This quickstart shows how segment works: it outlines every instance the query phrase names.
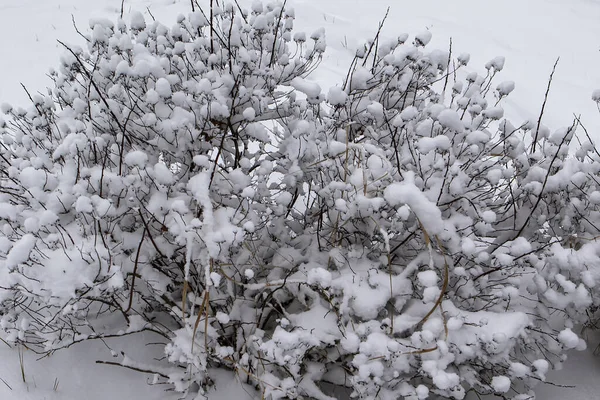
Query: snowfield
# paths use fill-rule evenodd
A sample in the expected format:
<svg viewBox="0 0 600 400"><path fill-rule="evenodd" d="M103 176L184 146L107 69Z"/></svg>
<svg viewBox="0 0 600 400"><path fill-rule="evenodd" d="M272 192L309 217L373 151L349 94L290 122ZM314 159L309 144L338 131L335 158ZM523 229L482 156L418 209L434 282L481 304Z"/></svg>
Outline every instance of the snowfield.
<svg viewBox="0 0 600 400"><path fill-rule="evenodd" d="M600 0L510 0L498 1L476 0L432 0L405 2L373 0L291 0L286 4L296 10L295 28L309 33L321 27L325 28L328 48L322 65L309 81L291 82L297 90L316 97L342 81L356 49L364 44L365 39L373 35L391 2L383 32L383 39L404 33L426 37L432 32L430 48L448 49L452 40L452 54L470 53L469 71L483 72L486 62L503 55L507 61L499 80L515 82L516 88L504 105L505 115L517 122L529 119L537 120L554 62L560 57L553 80L542 123L552 130L571 125L574 115L578 115L594 140L600 141L600 112L592 99L592 91L600 86ZM123 349L132 350L149 362L164 357L154 349L141 346L134 336L126 339L86 342L39 360L31 351L9 347L0 342L0 400L74 400L84 398L88 400L125 399L131 400L178 399L180 394L165 391L167 385L152 385L154 376L96 362L109 361ZM103 17L116 20L120 12L121 2L117 0L1 0L0 5L0 103L9 102L15 105L26 105L29 99L21 84L31 93L44 92L49 80L46 75L48 68L56 65L63 50L56 39L72 44L83 43L72 23L82 31L88 30L88 19ZM548 380L562 386L538 385L538 398L544 400L595 400L600 390L600 358L592 354L600 340L600 336L590 334L588 349L581 352L573 351L563 369L549 373ZM125 19L138 10L149 20L153 17L170 26L178 14L188 14L190 5L187 0L130 0L124 2ZM253 399L256 395L232 374L218 373L215 388L207 397L212 400ZM412 208L419 209L421 191L413 195L400 185L388 188L390 196L405 203L414 202ZM566 332L559 337L570 349L578 346L577 338ZM498 391L507 391L511 381L498 377L492 383ZM435 278L424 274L419 277L426 284L436 285ZM135 154L129 153L127 163L144 163ZM445 145L423 141L421 147ZM253 109L243 115L249 120L254 118ZM424 220L431 211L423 207ZM452 116L447 116L447 123L453 125ZM169 178L169 171L164 171L165 180ZM254 272L247 270L248 280Z"/></svg>
<svg viewBox="0 0 600 400"><path fill-rule="evenodd" d="M482 70L485 63L499 55L507 58L501 79L516 81L516 89L509 99L511 108L508 112L519 120L538 116L553 64L559 56L559 63L546 108L544 123L553 128L570 125L574 113L579 114L590 132L599 132L600 116L591 98L592 91L599 86L600 78L600 27L597 23L600 17L600 3L592 0L530 0L526 2L507 0L501 2L466 0L453 1L435 0L394 4L386 1L292 0L287 3L296 10L296 28L310 33L321 27L325 28L328 46L325 65L315 77L325 88L340 82L357 47L374 34L389 5L390 9L383 33L389 37L407 33L414 36L426 30L432 33L431 48L447 49L452 37L454 55L466 52L471 55L470 68ZM3 80L0 89L0 99L16 104L25 104L28 98L20 86L21 82L31 90L41 90L49 83L45 75L50 66L56 65L62 50L55 39L73 43L82 43L73 29L73 18L82 31L86 29L89 18L104 17L116 19L120 11L120 0L102 0L84 3L76 0L19 1L7 0L0 7L0 36L11 40L3 42L3 51L18 55L19 63L2 62L1 69ZM168 26L178 14L190 12L187 0L129 0L124 3L126 12L138 10L149 18L149 12Z"/></svg>

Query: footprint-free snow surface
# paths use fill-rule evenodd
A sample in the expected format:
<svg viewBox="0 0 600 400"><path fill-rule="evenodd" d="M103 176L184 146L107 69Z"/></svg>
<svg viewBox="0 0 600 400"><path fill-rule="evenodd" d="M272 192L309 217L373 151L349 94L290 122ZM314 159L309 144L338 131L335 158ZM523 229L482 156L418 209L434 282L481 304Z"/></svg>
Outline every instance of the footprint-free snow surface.
<svg viewBox="0 0 600 400"><path fill-rule="evenodd" d="M600 113L591 97L592 91L600 86L600 0L428 0L414 1L354 0L288 0L287 5L296 9L296 28L310 32L320 27L326 28L328 48L324 62L313 78L324 87L335 85L342 80L356 48L374 33L390 5L383 36L390 37L405 33L414 35L428 30L434 35L430 46L447 49L452 38L452 54L471 53L470 69L482 71L487 61L499 55L507 57L501 79L516 81L516 89L505 105L506 115L517 122L533 118L537 119L553 64L560 57L542 122L552 129L570 125L574 115L579 116L594 140L600 141ZM52 399L71 400L84 398L88 400L125 399L132 400L177 399L177 395L160 385L151 386L152 377L120 368L95 363L96 360L111 360L111 350L135 347L138 342L134 338L112 342L99 342L82 344L40 360L29 351L19 352L0 343L0 400ZM90 18L99 17L117 18L121 8L121 0L0 0L0 103L9 102L15 105L27 105L28 99L21 83L31 92L44 91L49 82L46 73L49 67L56 65L62 50L55 39L79 45L83 41L74 28L74 22L83 32ZM572 354L562 370L554 372L549 379L564 387L545 385L538 388L538 398L545 400L573 399L578 400L597 399L600 391L600 358L592 354L600 339L590 338L590 350ZM176 15L189 12L189 0L126 0L124 4L125 15L135 10L150 18L150 14L170 26ZM218 375L216 389L209 397L216 400L254 398L232 376ZM155 348L141 349L149 357L161 357Z"/></svg>

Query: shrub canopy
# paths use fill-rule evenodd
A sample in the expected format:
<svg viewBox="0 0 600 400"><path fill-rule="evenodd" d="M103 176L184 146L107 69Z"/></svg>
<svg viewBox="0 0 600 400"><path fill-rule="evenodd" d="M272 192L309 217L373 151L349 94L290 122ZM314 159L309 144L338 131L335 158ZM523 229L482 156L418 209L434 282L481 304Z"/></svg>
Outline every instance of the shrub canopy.
<svg viewBox="0 0 600 400"><path fill-rule="evenodd" d="M516 127L503 117L502 100L515 88L513 82L492 83L505 61L498 57L485 66L486 75L465 71L469 56L425 49L431 35L420 34L411 42L405 34L392 41L375 40L357 54L343 82L326 93L306 77L318 66L326 46L323 31L308 36L292 32L294 13L280 4L254 4L248 13L231 4L179 17L172 29L134 14L130 22L91 21L86 49L67 46L58 69L50 73L55 85L46 95L31 95L32 105L26 110L2 106L7 117L0 121L0 324L6 340L23 343L38 352L51 352L81 341L150 331L167 339L165 350L170 366L145 366L184 391L203 390L210 382L210 368L229 368L252 384L268 399L297 398L333 399L323 383L350 388L359 399L424 399L431 395L461 400L469 390L523 399L552 366L565 360L565 350L586 346L571 329L585 321L598 305L600 200L600 155L589 140L570 155L569 148L579 123L553 133L535 120ZM135 365L126 354L122 366Z"/></svg>

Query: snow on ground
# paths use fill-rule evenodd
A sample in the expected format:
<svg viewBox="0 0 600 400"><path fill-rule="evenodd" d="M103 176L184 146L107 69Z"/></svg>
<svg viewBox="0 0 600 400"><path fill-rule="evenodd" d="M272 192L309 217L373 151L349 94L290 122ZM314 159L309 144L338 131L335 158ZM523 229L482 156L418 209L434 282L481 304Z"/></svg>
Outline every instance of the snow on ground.
<svg viewBox="0 0 600 400"><path fill-rule="evenodd" d="M325 88L341 81L356 47L375 32L388 4L392 4L384 31L384 38L405 32L414 35L428 29L434 34L430 47L447 48L451 36L454 54L471 53L470 68L482 71L484 63L499 55L506 56L506 66L499 80L514 80L517 86L506 105L507 115L518 123L527 118L537 118L553 63L557 57L561 57L554 79L543 122L553 129L570 124L574 113L579 115L594 139L600 140L600 114L591 99L592 90L600 87L600 0L508 0L500 1L478 0L429 0L406 2L393 2L380 0L291 0L287 3L296 9L296 27L310 31L322 27L326 27L329 49L319 72L313 77ZM45 75L48 67L55 65L62 50L55 39L73 43L82 43L73 27L72 17L82 31L86 29L88 18L101 16L115 19L120 11L121 0L1 0L0 8L0 103L27 104L27 95L21 87L21 82L32 92L43 91L49 82ZM0 343L0 399L79 399L84 395L88 400L121 399L169 399L178 397L164 392L164 386L147 386L148 377L134 372L93 363L98 359L110 360L111 354L102 342L77 346L37 362L35 355L24 351L25 384L22 379L18 352ZM595 399L600 388L597 377L600 372L600 360L589 351L573 355L563 370L550 377L562 385L577 385L573 390L548 386L541 388L539 398L547 400L569 398L576 400ZM170 26L176 14L189 12L189 0L129 0L124 3L126 13L132 10L142 11L149 18L149 13ZM218 395L210 398L252 398L245 392L228 393L226 388L236 386L233 377L226 377L217 382ZM108 344L113 347L136 346L135 338L122 342ZM594 339L592 351L599 339ZM55 378L59 387L54 390Z"/></svg>
<svg viewBox="0 0 600 400"><path fill-rule="evenodd" d="M322 26L326 29L329 48L326 60L316 78L328 86L341 80L356 47L375 32L378 23L385 14L387 5L391 4L384 33L387 38L404 32L414 35L428 29L434 34L430 47L447 48L451 36L454 54L465 52L472 53L470 67L482 71L484 63L501 54L507 58L506 66L499 80L514 80L518 87L509 98L507 114L518 119L537 118L552 66L557 57L561 56L543 121L550 127L569 126L574 113L580 114L589 131L596 131L596 137L600 139L600 116L591 98L592 91L600 85L600 2L596 0L506 0L502 1L460 0L430 0L396 3L383 0L289 0L288 4L296 8L297 27L311 31ZM0 37L5 38L0 46L3 60L0 64L0 100L23 105L28 100L21 86L21 81L32 91L41 90L49 82L44 75L49 66L56 65L61 50L57 38L73 43L79 39L73 28L72 16L83 31L90 17L101 16L116 18L120 10L120 0L83 1L79 0L3 0L0 4ZM125 11L140 10L148 17L150 11L156 18L170 25L177 14L189 12L189 0L129 0L124 3Z"/></svg>
<svg viewBox="0 0 600 400"><path fill-rule="evenodd" d="M42 358L28 350L9 349L1 341L0 359L0 400L79 400L83 398L87 400L174 400L181 399L181 394L173 392L168 385L162 384L152 385L153 375L140 373L120 367L96 363L96 361L121 361L117 356L123 351L133 354L136 362L151 364L156 364L162 356L159 345L141 347L139 343L160 342L162 338L157 336L140 338L140 336L101 340L75 345L66 351L60 351L49 357ZM254 400L251 389L241 384L233 374L223 371L216 371L211 375L216 386L207 396L207 400Z"/></svg>
<svg viewBox="0 0 600 400"><path fill-rule="evenodd" d="M146 384L152 377L132 371L107 365L95 364L96 360L112 361L111 351L101 342L97 342L74 346L67 351L57 353L48 358L37 361L38 356L30 351L24 350L21 364L18 349L8 350L5 346L0 352L2 360L0 367L0 398L10 400L63 400L80 399L84 393L87 400L128 399L168 400L178 398L173 394L169 395L164 392L165 387L154 387ZM118 342L106 342L117 352L134 344L133 337ZM20 369L23 364L23 375Z"/></svg>
<svg viewBox="0 0 600 400"><path fill-rule="evenodd" d="M563 387L548 385L538 385L537 398L541 400L560 400L564 399L581 400L587 400L598 399L598 393L600 389L600 384L598 378L600 371L600 356L593 354L596 346L600 344L600 336L597 334L589 337L589 349L582 352L572 352L562 370L554 372L548 375L548 380L560 385L574 387Z"/></svg>

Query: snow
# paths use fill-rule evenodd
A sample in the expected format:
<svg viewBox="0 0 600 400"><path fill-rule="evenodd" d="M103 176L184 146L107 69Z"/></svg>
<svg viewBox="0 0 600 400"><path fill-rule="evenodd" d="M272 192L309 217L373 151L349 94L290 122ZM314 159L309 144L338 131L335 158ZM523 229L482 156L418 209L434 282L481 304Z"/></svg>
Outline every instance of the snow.
<svg viewBox="0 0 600 400"><path fill-rule="evenodd" d="M395 22L384 29L384 36L395 34L398 26L411 33L422 32L414 38L424 44L432 40L434 46L445 49L450 35L458 55L463 49L472 52L471 68L488 67L517 82L507 81L496 87L500 95L515 91L505 108L505 114L523 119L535 118L538 114L552 64L557 55L562 56L547 104L544 124L554 127L568 125L574 112L580 113L594 139L598 139L600 123L595 104L590 100L590 89L598 86L600 58L594 38L600 37L600 3L581 0L560 3L547 0L490 2L467 1L459 8L451 2L437 0L391 7L389 20ZM55 38L82 41L72 30L71 13L82 29L90 17L98 17L97 22L105 26L102 18L108 17L111 25L119 13L120 2L104 0L92 2L72 0L5 0L0 7L0 34L7 39L0 47L19 61L0 63L0 100L24 105L28 98L18 83L23 82L33 93L47 86L46 69L56 64L61 50ZM0 399L78 399L83 392L89 400L113 398L144 399L166 399L179 397L149 384L146 376L120 368L95 364L96 359L108 359L112 357L101 342L79 345L36 362L33 354L25 351L25 367L28 383L21 383L17 352L13 349L3 348L0 376L7 384L0 384ZM321 96L321 88L339 82L359 41L372 34L388 3L380 0L354 3L336 1L296 0L289 3L296 8L298 26L313 30L325 24L331 48L324 56L325 71L318 71L314 81L295 81L292 86L313 99ZM579 400L596 398L599 362L589 353L573 354L573 361L567 361L566 375L552 375L562 384L581 383L575 390L548 388L537 397L547 399L571 398ZM440 221L439 211L417 188L407 183L387 191L386 200L399 207L404 218L412 210L431 234L438 232L434 220ZM132 27L141 29L150 18L146 7L170 26L175 15L188 11L189 5L186 1L133 0L123 3ZM35 244L30 235L26 235L9 250L7 266L15 266L25 259ZM232 389L237 377L217 375L218 398L254 398L244 391ZM30 187L42 187L45 181L44 172L31 167L21 172ZM444 127L458 131L463 128L453 111L439 113L437 119ZM558 339L565 347L574 348L579 345L578 335L569 328L558 333ZM170 185L173 181L172 173L160 162L153 167L157 182ZM155 96L168 97L172 95L170 82L160 77L155 86ZM143 168L147 163L146 155L129 153L125 159L126 164ZM495 376L491 383L497 392L506 392L511 386L507 376ZM311 270L312 283L325 287L331 278L321 271ZM79 196L75 206L79 212L93 212L92 200ZM335 104L343 104L347 97L341 89L329 90L328 99ZM532 363L534 372L543 379L550 367L544 359ZM434 378L439 388L454 384L454 376L438 374ZM135 347L136 341L108 342L117 352ZM352 84L360 87L369 79L368 71L364 71L353 79ZM511 254L521 254L528 249L526 243L511 243ZM403 122L409 121L417 115L417 110L409 108L400 115ZM41 225L54 223L58 217L51 210L48 215L37 222ZM99 376L111 383L100 390L91 389ZM448 322L448 329L461 329L462 320L452 317ZM208 21L197 11L193 16L196 26L206 25ZM419 399L429 396L427 388L419 385L415 391ZM525 373L526 366L514 365L510 368L514 375ZM470 133L468 141L473 144L488 140ZM199 157L195 162L202 167L210 167L210 160ZM500 180L502 171L489 171L490 180ZM446 144L430 143L429 150L447 148ZM243 115L246 120L253 121L252 109L248 108ZM481 217L486 222L493 222L496 218L486 212ZM248 280L253 278L254 272L248 268L243 273ZM600 101L600 89L592 92L593 101ZM100 40L103 36L102 29L96 28L93 35ZM149 70L149 66L139 61L134 68ZM550 29L557 19L561 21L561 30ZM345 143L339 143L336 154L346 150ZM356 351L349 334L348 351ZM423 281L432 283L431 274L426 274ZM54 378L59 381L58 390L53 390ZM600 202L600 193L592 196L593 201ZM252 232L254 227L244 225L245 231ZM306 37L299 35L294 39L306 41ZM55 268L56 278L60 279L60 270ZM465 64L470 56L460 56ZM224 322L226 316L216 315ZM34 220L28 225L34 230Z"/></svg>
<svg viewBox="0 0 600 400"><path fill-rule="evenodd" d="M226 324L230 322L230 319L228 315L220 311L216 313L216 319L222 324Z"/></svg>
<svg viewBox="0 0 600 400"><path fill-rule="evenodd" d="M20 174L20 178L22 182L26 187L30 189L35 188L39 188L44 186L46 179L46 175L43 170L37 169L33 167L27 167L22 170Z"/></svg>
<svg viewBox="0 0 600 400"><path fill-rule="evenodd" d="M504 67L505 61L505 57L503 56L497 56L485 64L485 68L488 69L492 69L496 71L501 71Z"/></svg>
<svg viewBox="0 0 600 400"><path fill-rule="evenodd" d="M160 78L156 81L155 88L156 92L162 97L165 98L170 97L172 94L171 85L167 79L165 78Z"/></svg>
<svg viewBox="0 0 600 400"><path fill-rule="evenodd" d="M430 31L425 31L420 33L415 36L415 39L419 44L420 45L424 46L428 44L431 40L433 35Z"/></svg>
<svg viewBox="0 0 600 400"><path fill-rule="evenodd" d="M174 178L173 174L165 164L161 162L157 162L154 167L154 171L155 177L158 183L165 185L169 185L174 182Z"/></svg>
<svg viewBox="0 0 600 400"><path fill-rule="evenodd" d="M462 239L461 247L463 251L467 254L474 254L476 251L476 246L474 242L469 238L466 237Z"/></svg>
<svg viewBox="0 0 600 400"><path fill-rule="evenodd" d="M458 385L459 381L459 376L454 373L448 373L444 371L437 371L433 377L433 382L436 387L440 389L449 389Z"/></svg>
<svg viewBox="0 0 600 400"><path fill-rule="evenodd" d="M75 205L75 210L78 212L85 213L89 213L93 212L93 206L90 198L86 196L81 196L76 200Z"/></svg>
<svg viewBox="0 0 600 400"><path fill-rule="evenodd" d="M530 243L524 238L523 237L519 237L510 243L510 251L511 255L518 257L523 255L531 251L532 247Z"/></svg>
<svg viewBox="0 0 600 400"><path fill-rule="evenodd" d="M307 282L312 285L318 285L321 287L326 288L331 285L332 275L330 272L323 268L318 267L310 270L308 276Z"/></svg>
<svg viewBox="0 0 600 400"><path fill-rule="evenodd" d="M407 32L414 36L424 31L433 33L430 46L447 50L449 37L453 37L453 50L454 54L471 53L470 66L479 68L495 57L503 55L506 59L502 77L516 82L517 86L510 101L511 114L532 118L538 116L551 68L557 56L561 57L546 109L545 124L549 126L569 125L573 112L581 113L590 133L599 131L590 127L600 125L595 106L590 100L590 92L598 87L599 78L596 66L600 64L600 52L588 50L594 47L594 38L600 36L600 28L596 23L600 14L599 3L582 0L555 2L548 0L533 0L526 2L511 0L491 4L472 0L464 0L459 10L454 4L441 0L434 0L422 3L392 5L383 34L385 38ZM0 99L23 105L27 98L19 83L23 83L34 92L48 83L44 73L55 61L61 50L54 39L64 38L74 41L78 40L77 34L72 31L71 13L82 31L91 16L101 16L114 21L120 10L120 2L105 0L83 4L76 0L49 0L42 2L7 0L2 4L0 32L3 37L12 37L13 49L32 48L31 52L19 52L20 63L2 63L2 75L16 78L5 80L0 87ZM296 25L310 33L321 26L325 27L330 49L324 56L329 71L320 72L320 78L328 83L338 83L349 62L358 43L373 34L389 3L381 0L349 4L340 0L326 1L296 1L287 2L296 10ZM161 19L173 21L178 14L189 12L189 1L130 0L125 2L125 12L139 11L150 21L146 7ZM561 30L550 30L557 20L561 20ZM195 15L204 25L208 22L197 10ZM23 12L28 14L28 25L21 24ZM504 28L509 20L511 29ZM35 6L35 13L28 12Z"/></svg>
<svg viewBox="0 0 600 400"><path fill-rule="evenodd" d="M496 215L493 211L489 210L487 210L483 212L481 216L482 216L483 221L487 223L491 223L496 221Z"/></svg>
<svg viewBox="0 0 600 400"><path fill-rule="evenodd" d="M301 78L294 78L290 84L293 88L305 94L309 98L317 98L321 93L321 87L317 83L309 81L309 80Z"/></svg>
<svg viewBox="0 0 600 400"><path fill-rule="evenodd" d="M464 130L464 126L460 116L456 111L447 109L442 111L438 114L437 118L441 125L446 128L454 130L458 133L462 133Z"/></svg>
<svg viewBox="0 0 600 400"><path fill-rule="evenodd" d="M505 96L509 94L514 91L515 87L515 82L513 81L504 81L498 85L496 89L500 95Z"/></svg>
<svg viewBox="0 0 600 400"><path fill-rule="evenodd" d="M132 166L136 166L143 169L148 161L148 156L143 152L138 150L134 150L126 154L124 160L126 164Z"/></svg>
<svg viewBox="0 0 600 400"><path fill-rule="evenodd" d="M506 376L494 376L492 379L491 385L497 393L505 393L509 391L511 383L510 379Z"/></svg>
<svg viewBox="0 0 600 400"><path fill-rule="evenodd" d="M3 344L4 348L0 350L4 362L0 366L0 398L8 400L79 400L84 392L87 400L125 399L144 400L173 400L180 399L182 395L165 390L164 384L153 384L153 375L140 373L126 368L100 364L95 361L113 361L123 351L132 354L145 362L151 363L154 357L161 357L155 346L140 346L140 341L133 337L116 339L109 339L74 345L69 351L55 353L48 357L38 360L38 356L27 350L23 350L23 369L25 376L25 383L22 379L19 358L16 349L9 349ZM254 400L253 389L240 383L240 377L224 372L219 372L212 375L216 386L206 394L208 400L236 399L245 400ZM144 339L157 341L160 337L150 336ZM98 383L100 378L103 383L97 387L93 384Z"/></svg>
<svg viewBox="0 0 600 400"><path fill-rule="evenodd" d="M418 149L420 153L425 154L435 150L444 151L448 150L451 145L449 138L447 136L441 135L442 136L430 137L424 137L419 140L418 145Z"/></svg>
<svg viewBox="0 0 600 400"><path fill-rule="evenodd" d="M600 193L599 191L595 191L591 193L589 197L590 202L594 204L600 204Z"/></svg>
<svg viewBox="0 0 600 400"><path fill-rule="evenodd" d="M384 192L384 198L391 206L398 206L407 205L416 215L428 233L431 235L439 234L443 229L439 222L442 221L441 212L437 206L430 200L429 200L421 190L414 185L414 176L407 175L404 182L400 183L394 183L387 187Z"/></svg>
<svg viewBox="0 0 600 400"><path fill-rule="evenodd" d="M25 234L15 243L13 245L6 257L6 267L10 269L16 267L20 264L27 260L36 243L36 238L31 234Z"/></svg>
<svg viewBox="0 0 600 400"><path fill-rule="evenodd" d="M511 363L510 368L510 374L516 377L521 377L526 375L530 372L530 368L525 365L524 364L515 362L516 363Z"/></svg>
<svg viewBox="0 0 600 400"><path fill-rule="evenodd" d="M400 116L403 121L409 121L415 118L418 114L418 110L415 106L410 106L406 108L400 113Z"/></svg>
<svg viewBox="0 0 600 400"><path fill-rule="evenodd" d="M426 386L422 385L419 385L415 390L418 398L421 400L423 399L427 399L429 394L429 390Z"/></svg>
<svg viewBox="0 0 600 400"><path fill-rule="evenodd" d="M458 330L462 327L464 322L463 321L462 319L454 317L451 317L447 322L447 327L449 330L450 331L454 331Z"/></svg>
<svg viewBox="0 0 600 400"><path fill-rule="evenodd" d="M539 359L532 362L532 365L535 369L535 373L540 379L545 380L546 378L546 373L547 373L550 366L549 362L543 359Z"/></svg>
<svg viewBox="0 0 600 400"><path fill-rule="evenodd" d="M243 112L243 116L246 120L251 121L252 121L255 119L256 115L255 109L251 107L247 107Z"/></svg>
<svg viewBox="0 0 600 400"><path fill-rule="evenodd" d="M423 286L428 288L436 285L438 280L438 275L434 272L436 271L428 270L426 271L418 272L417 277L419 281Z"/></svg>
<svg viewBox="0 0 600 400"><path fill-rule="evenodd" d="M577 347L579 344L579 338L571 329L567 328L563 330L558 334L558 339L565 347L569 349L573 349Z"/></svg>
<svg viewBox="0 0 600 400"><path fill-rule="evenodd" d="M130 25L132 29L143 30L146 26L145 19L142 13L138 11L133 11L131 14Z"/></svg>
<svg viewBox="0 0 600 400"><path fill-rule="evenodd" d="M347 94L339 87L335 86L330 88L328 94L327 99L331 104L335 106L338 105L342 105L346 102L347 98Z"/></svg>

